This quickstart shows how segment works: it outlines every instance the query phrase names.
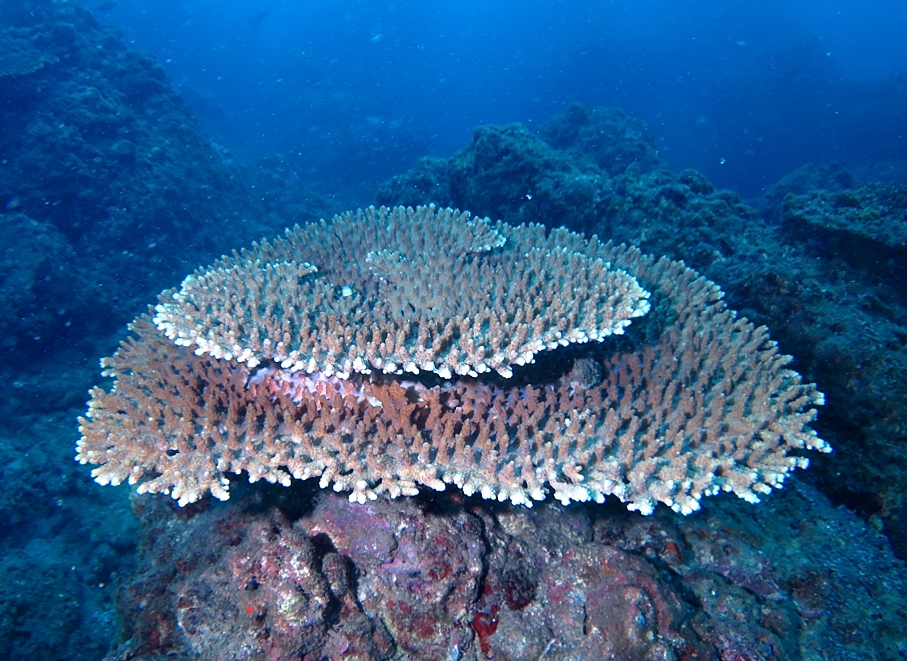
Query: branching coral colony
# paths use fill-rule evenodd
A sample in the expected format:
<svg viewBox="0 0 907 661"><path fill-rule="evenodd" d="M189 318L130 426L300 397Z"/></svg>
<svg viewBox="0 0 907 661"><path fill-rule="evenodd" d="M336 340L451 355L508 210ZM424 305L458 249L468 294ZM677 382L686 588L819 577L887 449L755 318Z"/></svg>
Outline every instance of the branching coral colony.
<svg viewBox="0 0 907 661"><path fill-rule="evenodd" d="M550 491L563 503L616 496L633 509L649 515L658 501L685 515L697 509L701 498L726 489L753 503L808 460L794 453L802 449L831 451L808 426L823 395L793 372L766 333L725 307L719 287L677 262L645 256L636 250L537 225L511 226L432 207L370 209L290 230L279 240L253 245L187 277L178 290L164 291L156 308L131 324L132 335L102 367L115 380L111 391L93 388L76 459L98 466L91 473L100 484L137 483L139 492L168 493L183 506L207 494L228 499L228 472L288 485L291 479L317 478L356 501L415 494L421 486L439 490L452 483L466 493L529 506ZM638 336L619 343L622 348L567 365L561 378L536 383L512 374L541 354L572 343L603 342L651 310Z"/></svg>

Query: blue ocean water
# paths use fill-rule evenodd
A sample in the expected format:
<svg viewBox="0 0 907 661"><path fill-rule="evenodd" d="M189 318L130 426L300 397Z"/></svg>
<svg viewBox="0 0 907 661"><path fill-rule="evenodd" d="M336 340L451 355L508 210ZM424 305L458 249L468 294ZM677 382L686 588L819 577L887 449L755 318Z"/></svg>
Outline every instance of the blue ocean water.
<svg viewBox="0 0 907 661"><path fill-rule="evenodd" d="M898 659L907 657L907 502L907 56L907 8L902 2L530 0L501 2L0 0L0 336L4 395L0 401L0 659L567 659L577 658L768 659ZM757 506L720 494L688 518L659 506L651 518L628 512L619 502L561 507L550 498L531 513L456 492L358 507L308 481L284 489L231 477L232 500L177 506L165 495L136 495L134 486L100 487L73 457L91 387L113 386L98 364L128 337L127 325L198 267L285 229L362 206L429 204L462 208L514 225L530 221L628 244L683 262L720 286L730 307L768 330L803 378L826 394L814 428L836 451L820 456ZM585 364L590 385L609 356L572 347L517 376L557 384ZM632 324L650 333L671 318L654 301L652 319Z"/></svg>
<svg viewBox="0 0 907 661"><path fill-rule="evenodd" d="M803 163L838 160L852 166L905 157L902 73L907 65L907 17L900 2L813 2L780 0L760 3L691 1L589 2L584 0L475 2L219 2L165 3L120 1L101 15L121 27L128 45L153 52L183 95L193 100L202 119L253 153L282 153L308 160L323 147L357 137L359 150L383 150L366 166L384 177L427 152L446 157L464 145L476 125L518 122L539 124L571 102L619 108L648 123L672 168L698 168L718 185L754 196Z"/></svg>

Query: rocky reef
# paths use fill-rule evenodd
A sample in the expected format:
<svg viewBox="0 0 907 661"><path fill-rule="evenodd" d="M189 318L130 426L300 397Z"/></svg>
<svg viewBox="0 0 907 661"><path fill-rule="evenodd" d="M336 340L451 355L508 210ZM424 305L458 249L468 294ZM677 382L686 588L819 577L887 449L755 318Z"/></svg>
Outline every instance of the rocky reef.
<svg viewBox="0 0 907 661"><path fill-rule="evenodd" d="M28 48L43 66L0 69L0 160L0 208L3 252L0 270L16 273L4 279L2 300L8 312L0 321L0 334L11 358L4 369L55 361L61 344L93 355L92 342L120 327L169 274L183 270L183 261L190 255L211 259L228 249L228 241L244 235L247 240L279 230L291 221L276 212L293 213L293 223L323 215L332 207L285 172L277 157L257 165L243 164L225 148L212 141L197 124L189 107L173 90L163 69L147 54L126 49L116 28L102 25L80 4L21 0L9 4L0 15L0 60Z"/></svg>
<svg viewBox="0 0 907 661"><path fill-rule="evenodd" d="M442 494L359 505L303 482L289 488L236 486L238 492L227 506L205 501L179 509L166 498L135 497L132 504L143 527L139 571L124 589L122 605L128 639L110 659L306 659L603 659L810 659L827 658L895 659L904 653L897 590L907 576L881 536L844 509L836 509L813 488L798 482L756 509L735 499L719 499L694 517L683 519L664 509L647 518L608 506L562 506L550 502L529 510Z"/></svg>

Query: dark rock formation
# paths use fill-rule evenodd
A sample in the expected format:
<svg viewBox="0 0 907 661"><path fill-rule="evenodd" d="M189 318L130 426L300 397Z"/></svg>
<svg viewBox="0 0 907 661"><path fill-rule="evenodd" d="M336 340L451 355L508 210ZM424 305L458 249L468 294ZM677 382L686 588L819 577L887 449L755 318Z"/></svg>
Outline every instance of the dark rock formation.
<svg viewBox="0 0 907 661"><path fill-rule="evenodd" d="M164 496L135 497L134 508L144 526L140 572L123 593L128 639L111 659L197 658L302 659L618 659L800 659L824 652L831 658L897 659L904 620L899 593L907 576L882 539L844 509L835 510L813 488L794 483L757 508L731 498L710 502L698 516L684 518L663 509L650 518L605 506L562 506L545 502L532 511L444 494L361 505L303 483L290 488L237 485L241 493L225 505L204 501L179 510Z"/></svg>
<svg viewBox="0 0 907 661"><path fill-rule="evenodd" d="M100 25L80 4L19 0L8 5L0 16L0 45L13 39L18 50L26 46L43 57L43 66L0 78L0 229L6 237L20 236L15 243L4 241L3 272L22 271L4 283L2 304L26 316L23 324L4 316L0 331L13 359L3 366L8 369L54 359L61 342L95 355L93 341L119 328L174 274L187 270L186 263L210 260L233 246L328 212L326 205L299 182L279 175L279 159L263 164L261 176L237 166L228 151L213 143L196 124L190 109L172 89L163 70L151 56L126 49L116 28ZM306 202L275 212L274 199ZM18 250L31 233L40 243Z"/></svg>

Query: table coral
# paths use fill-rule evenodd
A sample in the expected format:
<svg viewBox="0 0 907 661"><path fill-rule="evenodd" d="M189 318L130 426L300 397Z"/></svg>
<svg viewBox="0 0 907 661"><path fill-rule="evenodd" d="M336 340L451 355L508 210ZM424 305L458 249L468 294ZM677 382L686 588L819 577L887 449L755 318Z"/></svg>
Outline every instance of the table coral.
<svg viewBox="0 0 907 661"><path fill-rule="evenodd" d="M95 387L78 446L78 460L99 465L92 474L101 484L140 483L139 492L167 492L184 505L210 492L221 500L228 497L227 473L247 472L252 482L261 479L288 485L291 479L319 477L321 486L351 492L350 499L362 502L382 496L415 495L422 486L440 490L453 483L467 494L527 505L545 498L548 488L561 502L597 500L613 494L633 509L649 514L659 501L686 515L699 507L700 498L726 489L753 503L809 460L796 454L800 449L830 450L808 426L823 396L791 370L763 327L757 328L723 306L720 288L676 262L644 256L633 248L604 245L563 229L548 233L546 251L575 255L579 264L607 264L635 287L650 291L656 309L637 337L601 360L602 382L577 384L569 369L564 379L533 381L531 365L517 378L477 378L477 367L465 378L406 381L393 374L367 374L339 380L337 372L294 373L296 357L277 353L261 365L200 343L193 353L183 335L172 342L144 316L132 326L135 336L102 364L116 382L111 393ZM194 318L217 327L221 306L240 314L244 298L221 282L209 291L199 276L192 285L208 295ZM272 289L255 290L246 318L258 319L254 306L265 306L261 317L299 314L285 297L270 307L261 293ZM551 318L566 338L576 337L577 315ZM574 288L573 309L600 305L601 298ZM321 329L331 341L350 340L351 329L338 325ZM498 224L494 231L507 238L529 230ZM488 355L485 337L473 332L476 355ZM506 323L486 310L474 310L493 327ZM381 301L393 300L400 290L378 290ZM164 324L158 307L158 325L172 332L174 314ZM536 322L517 311L513 315L535 329ZM561 273L553 279L575 284L575 277ZM413 231L441 232L425 222ZM519 271L506 274L511 283L524 280ZM329 283L322 297L342 282ZM285 265L292 256L276 252ZM294 339L287 326L287 348ZM412 337L411 327L397 336ZM229 264L243 262L237 253ZM339 328L343 337L330 337Z"/></svg>

